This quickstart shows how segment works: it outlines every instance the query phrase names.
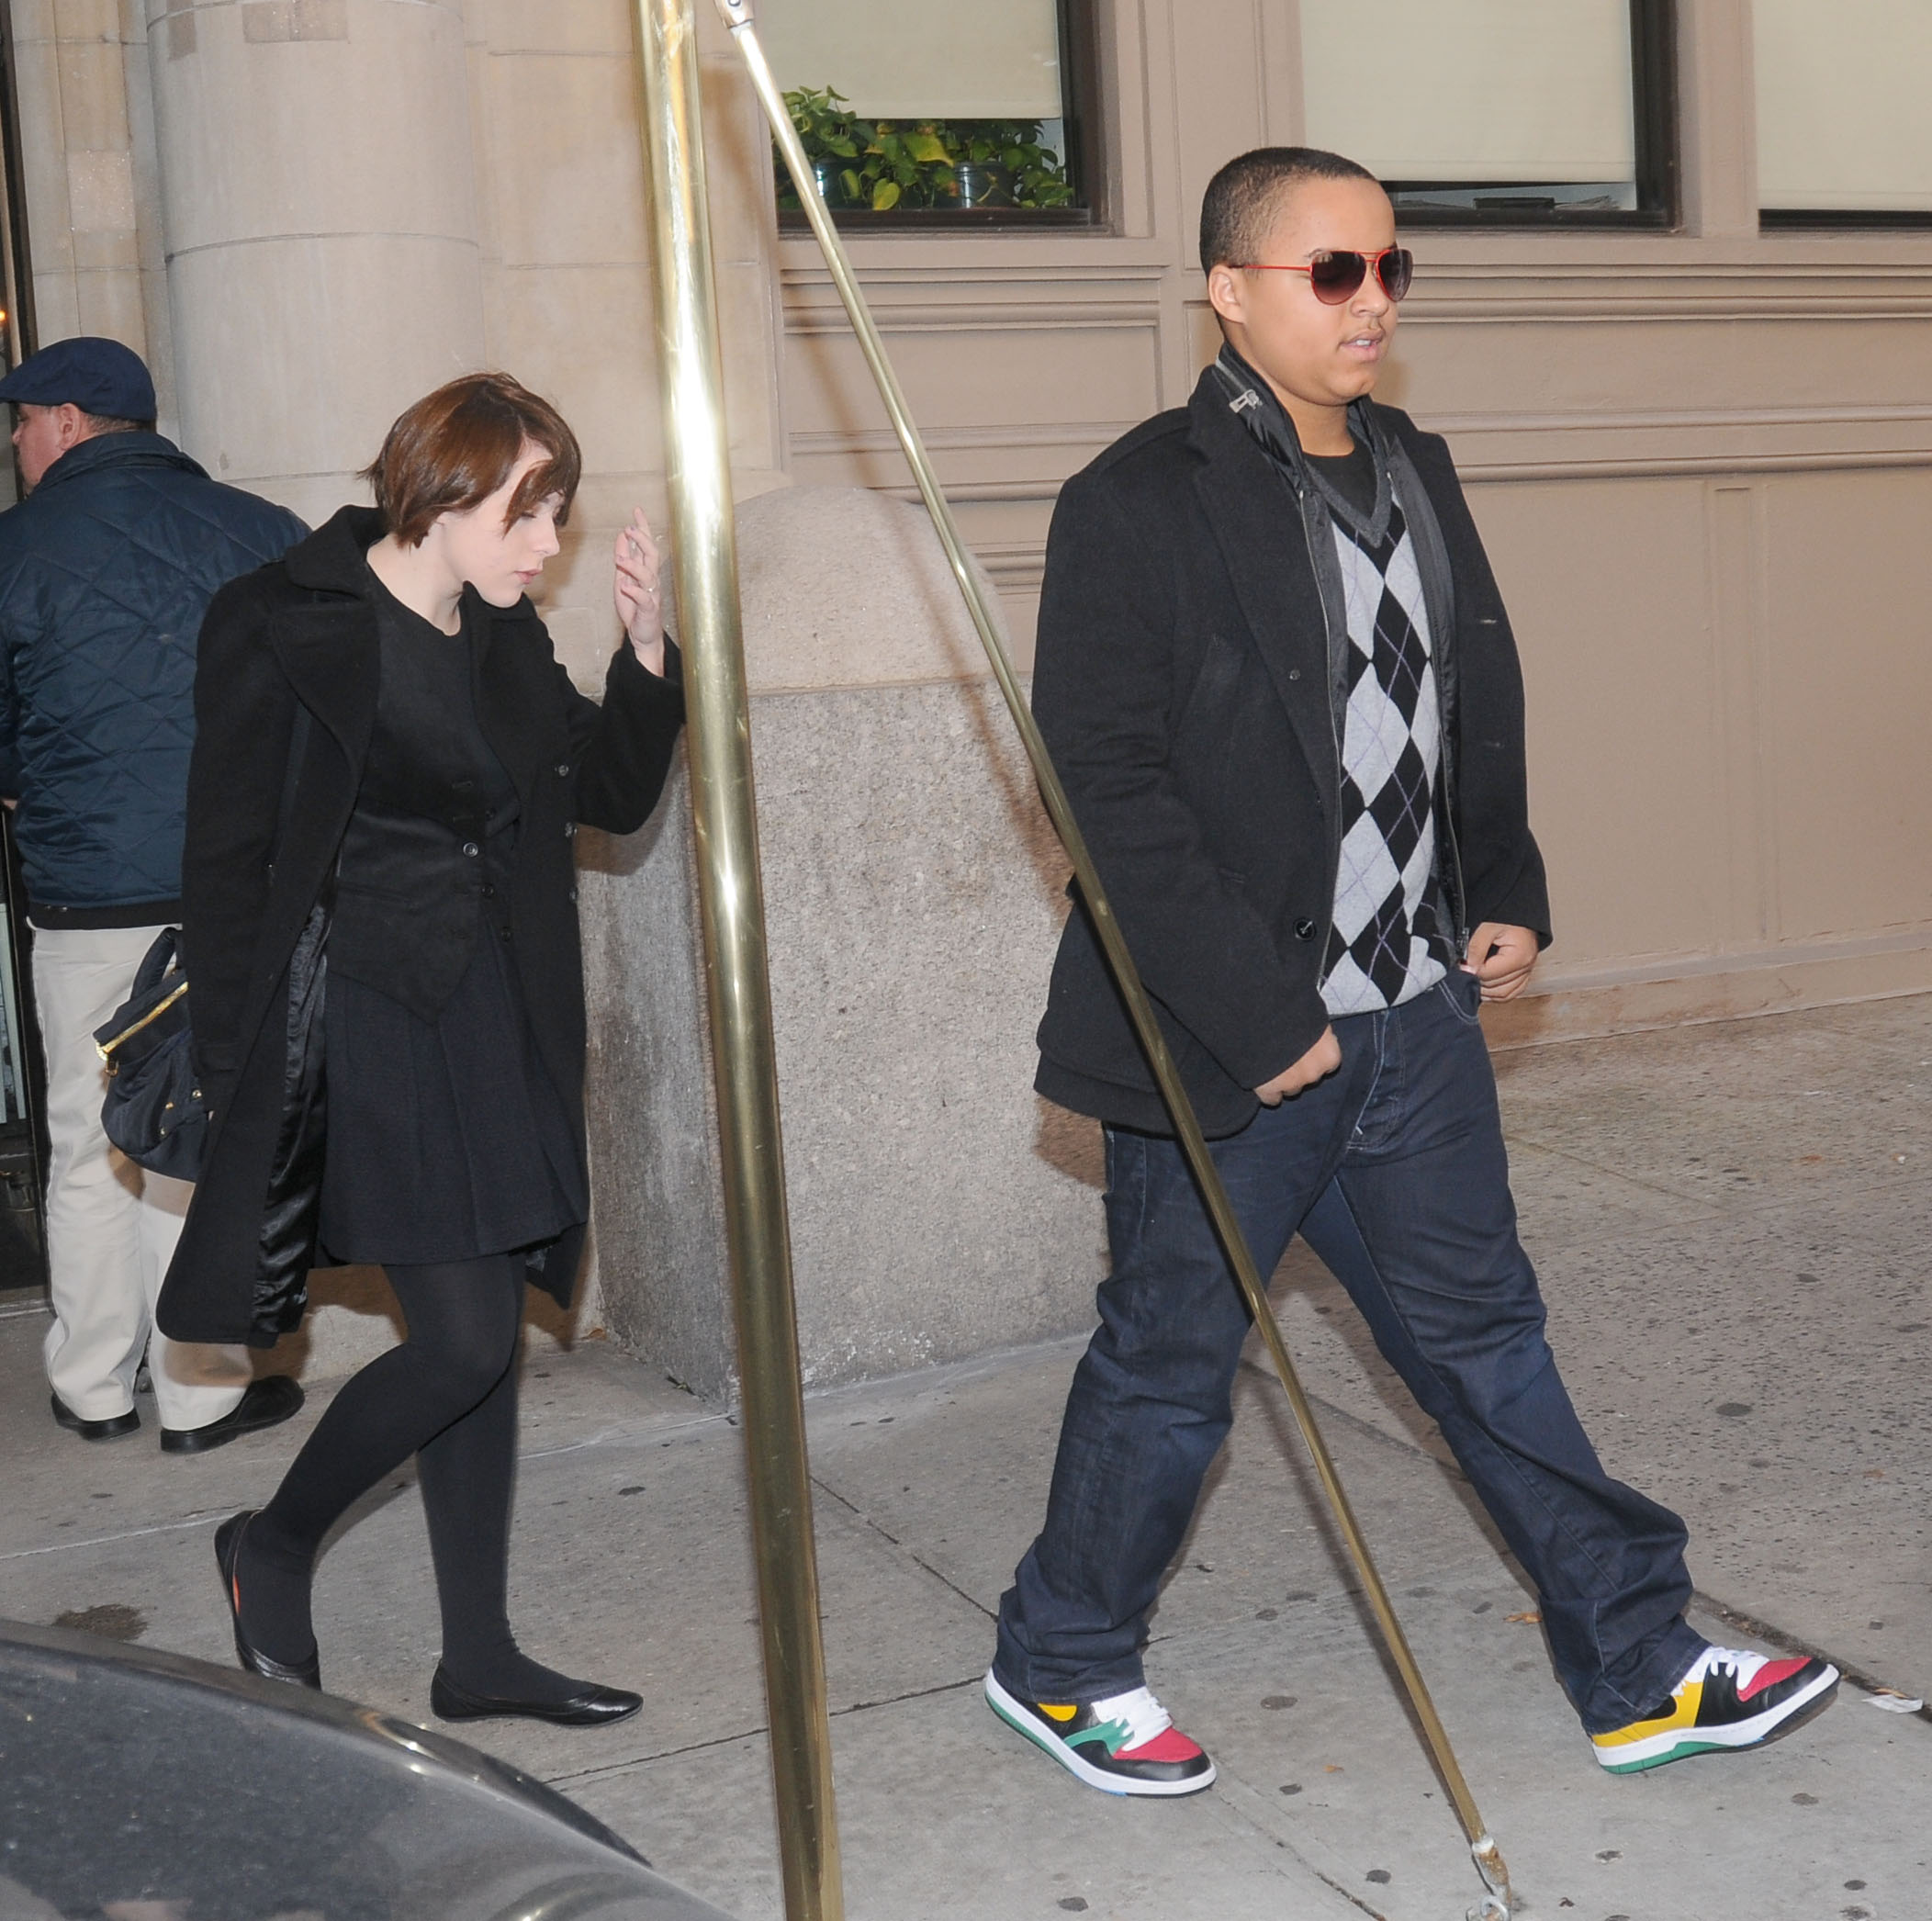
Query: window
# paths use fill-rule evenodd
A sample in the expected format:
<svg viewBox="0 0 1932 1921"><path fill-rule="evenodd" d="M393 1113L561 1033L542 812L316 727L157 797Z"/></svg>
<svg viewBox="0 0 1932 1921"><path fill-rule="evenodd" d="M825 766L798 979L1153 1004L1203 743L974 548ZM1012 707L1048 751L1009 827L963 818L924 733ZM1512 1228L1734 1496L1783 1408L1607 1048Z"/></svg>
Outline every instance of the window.
<svg viewBox="0 0 1932 1921"><path fill-rule="evenodd" d="M826 198L841 221L857 225L1087 224L1095 217L1090 184L1097 175L1091 142L1091 0L760 0L760 36ZM780 205L802 220L789 178L780 164Z"/></svg>
<svg viewBox="0 0 1932 1921"><path fill-rule="evenodd" d="M1765 226L1932 224L1932 6L1922 0L1754 0L1759 202Z"/></svg>
<svg viewBox="0 0 1932 1921"><path fill-rule="evenodd" d="M1668 0L1301 0L1306 139L1368 165L1387 185L1404 225L1668 226L1676 220L1674 9Z"/></svg>

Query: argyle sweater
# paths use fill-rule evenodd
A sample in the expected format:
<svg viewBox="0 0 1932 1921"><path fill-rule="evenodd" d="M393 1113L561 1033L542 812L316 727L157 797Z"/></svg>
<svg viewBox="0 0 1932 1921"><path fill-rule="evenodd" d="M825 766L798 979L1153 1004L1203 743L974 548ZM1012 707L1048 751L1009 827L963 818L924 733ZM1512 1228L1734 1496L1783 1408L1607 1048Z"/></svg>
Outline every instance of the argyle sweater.
<svg viewBox="0 0 1932 1921"><path fill-rule="evenodd" d="M1348 691L1342 750L1341 853L1321 992L1330 1014L1340 1017L1390 1007L1414 998L1445 976L1451 953L1437 917L1435 794L1441 763L1440 713L1421 579L1399 503L1387 486L1378 486L1377 513L1365 523L1342 502L1331 506L1331 518L1343 586L1349 643Z"/></svg>
<svg viewBox="0 0 1932 1921"><path fill-rule="evenodd" d="M1455 954L1438 915L1436 792L1441 769L1440 713L1426 605L1414 549L1386 466L1378 458L1375 506L1365 514L1310 466L1308 471L1331 530L1342 583L1348 638L1348 689L1341 745L1341 849L1320 992L1331 1016L1341 1017L1386 1009L1414 998L1445 977ZM1294 431L1279 403L1230 349L1216 363L1233 411L1291 482L1298 473Z"/></svg>

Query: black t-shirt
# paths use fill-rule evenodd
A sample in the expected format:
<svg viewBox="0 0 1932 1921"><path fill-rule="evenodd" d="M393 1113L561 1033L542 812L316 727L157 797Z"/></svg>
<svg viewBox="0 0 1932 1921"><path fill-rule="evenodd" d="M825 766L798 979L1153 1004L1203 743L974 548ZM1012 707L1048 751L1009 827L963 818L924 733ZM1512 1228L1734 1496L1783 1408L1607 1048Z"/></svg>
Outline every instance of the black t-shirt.
<svg viewBox="0 0 1932 1921"><path fill-rule="evenodd" d="M1374 457L1369 446L1357 440L1347 455L1329 456L1305 455L1310 466L1327 486L1351 505L1365 522L1375 513L1377 490L1377 476Z"/></svg>

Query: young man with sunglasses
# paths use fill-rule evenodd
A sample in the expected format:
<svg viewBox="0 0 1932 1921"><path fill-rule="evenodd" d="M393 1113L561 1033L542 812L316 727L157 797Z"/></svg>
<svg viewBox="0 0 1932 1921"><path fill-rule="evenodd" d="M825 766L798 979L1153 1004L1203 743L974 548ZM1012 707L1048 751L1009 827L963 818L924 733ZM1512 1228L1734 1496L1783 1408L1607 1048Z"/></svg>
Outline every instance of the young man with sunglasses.
<svg viewBox="0 0 1932 1921"><path fill-rule="evenodd" d="M1148 421L1065 485L1049 539L1033 700L1037 713L1263 1274L1299 1231L1346 1286L1385 1354L1439 1427L1538 1594L1556 1668L1605 1769L1634 1772L1699 1752L1756 1746L1826 1704L1838 1678L1828 1664L1713 1647L1687 1624L1683 1522L1604 1471L1578 1421L1544 1336L1544 1307L1516 1229L1479 1003L1518 994L1550 934L1543 864L1527 822L1521 672L1497 587L1443 442L1371 399L1412 273L1387 197L1365 169L1313 149L1264 149L1235 159L1209 185L1202 209L1201 260L1226 343L1185 409ZM1053 970L1037 1088L1105 1125L1111 1272L1065 1413L1044 1526L1003 1599L986 1697L998 1714L1084 1782L1115 1794L1184 1795L1209 1785L1215 1768L1146 1689L1140 1657L1149 1613L1231 1419L1230 1387L1249 1321L1084 909L1075 905Z"/></svg>

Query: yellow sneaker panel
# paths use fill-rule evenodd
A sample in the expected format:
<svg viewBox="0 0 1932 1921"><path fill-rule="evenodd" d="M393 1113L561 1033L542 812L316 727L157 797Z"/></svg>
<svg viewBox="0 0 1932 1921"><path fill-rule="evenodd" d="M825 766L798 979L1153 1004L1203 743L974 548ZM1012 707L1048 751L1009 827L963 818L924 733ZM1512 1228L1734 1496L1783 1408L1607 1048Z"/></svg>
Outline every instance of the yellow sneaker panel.
<svg viewBox="0 0 1932 1921"><path fill-rule="evenodd" d="M1651 1738L1658 1735L1696 1725L1702 1700L1702 1681L1699 1680L1684 1682L1673 1692L1671 1712L1665 1715L1632 1723L1623 1728L1591 1736L1592 1743L1600 1747L1612 1747Z"/></svg>

